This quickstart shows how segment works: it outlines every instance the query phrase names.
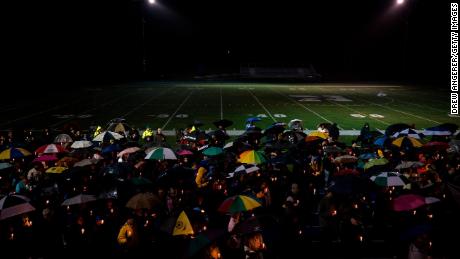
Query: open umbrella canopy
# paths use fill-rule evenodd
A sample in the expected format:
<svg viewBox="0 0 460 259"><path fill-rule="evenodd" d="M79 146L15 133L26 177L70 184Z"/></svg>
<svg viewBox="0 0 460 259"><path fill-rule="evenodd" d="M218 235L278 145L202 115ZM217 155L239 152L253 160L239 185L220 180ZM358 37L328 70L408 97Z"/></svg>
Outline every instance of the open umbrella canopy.
<svg viewBox="0 0 460 259"><path fill-rule="evenodd" d="M233 171L234 172L229 173L228 178L230 178L234 176L235 174L237 175L244 174L248 174L259 170L261 169L254 164L244 164L239 166Z"/></svg>
<svg viewBox="0 0 460 259"><path fill-rule="evenodd" d="M172 234L173 236L184 235L193 235L194 233L194 231L191 224L189 219L185 211L182 211L176 221Z"/></svg>
<svg viewBox="0 0 460 259"><path fill-rule="evenodd" d="M399 170L402 169L413 168L417 168L423 166L424 164L418 161L403 161L403 162L396 166L395 169Z"/></svg>
<svg viewBox="0 0 460 259"><path fill-rule="evenodd" d="M58 161L56 162L56 166L63 167L70 167L74 166L74 164L78 162L78 159L74 157L71 157L67 156L62 158Z"/></svg>
<svg viewBox="0 0 460 259"><path fill-rule="evenodd" d="M75 163L73 166L76 167L83 167L93 165L98 163L100 161L97 159L84 159L80 161Z"/></svg>
<svg viewBox="0 0 460 259"><path fill-rule="evenodd" d="M328 134L326 133L325 133L318 131L313 131L309 133L307 137L318 137L323 139L327 139L328 138Z"/></svg>
<svg viewBox="0 0 460 259"><path fill-rule="evenodd" d="M388 187L391 186L403 186L409 183L409 181L402 175L396 172L384 172L370 178L376 185Z"/></svg>
<svg viewBox="0 0 460 259"><path fill-rule="evenodd" d="M384 147L385 145L385 144L389 138L386 136L380 136L382 137L378 137L373 143L375 145L380 147Z"/></svg>
<svg viewBox="0 0 460 259"><path fill-rule="evenodd" d="M299 119L294 119L290 121L289 120L288 127L288 128L293 129L297 129L302 127L302 125L303 121Z"/></svg>
<svg viewBox="0 0 460 259"><path fill-rule="evenodd" d="M79 149L88 148L92 146L94 144L90 141L86 140L79 140L72 143L71 148L75 149Z"/></svg>
<svg viewBox="0 0 460 259"><path fill-rule="evenodd" d="M0 163L0 170L7 169L7 168L11 168L12 166L12 164L3 162L4 163Z"/></svg>
<svg viewBox="0 0 460 259"><path fill-rule="evenodd" d="M414 130L415 129L408 128L401 131L397 132L392 135L393 138L403 137L404 136L413 138L417 139L421 139L422 137L423 136Z"/></svg>
<svg viewBox="0 0 460 259"><path fill-rule="evenodd" d="M396 139L391 143L394 145L400 148L418 148L423 146L421 142L414 138L410 137L401 137Z"/></svg>
<svg viewBox="0 0 460 259"><path fill-rule="evenodd" d="M393 210L398 211L408 211L422 206L426 204L425 199L425 197L419 195L411 194L406 194L398 197L393 200Z"/></svg>
<svg viewBox="0 0 460 259"><path fill-rule="evenodd" d="M248 196L242 195L237 195L226 199L223 203L219 206L218 211L222 213L232 213L246 211L262 206L257 200Z"/></svg>
<svg viewBox="0 0 460 259"><path fill-rule="evenodd" d="M48 154L46 155L42 155L34 159L33 162L42 162L57 161L58 159L55 154L50 155Z"/></svg>
<svg viewBox="0 0 460 259"><path fill-rule="evenodd" d="M35 152L37 154L51 154L56 153L67 152L67 150L62 146L58 144L45 144L47 145L43 145L36 149Z"/></svg>
<svg viewBox="0 0 460 259"><path fill-rule="evenodd" d="M123 157L121 156L137 152L141 150L139 147L131 147L127 148L123 150L119 153L118 153L117 157Z"/></svg>
<svg viewBox="0 0 460 259"><path fill-rule="evenodd" d="M220 119L222 120L214 121L213 124L217 127L222 126L220 127L226 128L234 124L233 123L233 122L229 120L225 119Z"/></svg>
<svg viewBox="0 0 460 259"><path fill-rule="evenodd" d="M66 200L60 205L64 206L68 206L72 205L81 204L89 202L96 201L96 196L92 195L80 194Z"/></svg>
<svg viewBox="0 0 460 259"><path fill-rule="evenodd" d="M342 156L336 157L334 160L335 163L352 163L357 162L358 158L354 156L348 155L344 155Z"/></svg>
<svg viewBox="0 0 460 259"><path fill-rule="evenodd" d="M251 117L247 119L246 122L249 123L260 121L263 120L259 117Z"/></svg>
<svg viewBox="0 0 460 259"><path fill-rule="evenodd" d="M123 122L113 122L115 123L110 123L107 128L108 131L117 132L123 132L123 133L131 131L132 129L127 123Z"/></svg>
<svg viewBox="0 0 460 259"><path fill-rule="evenodd" d="M32 155L30 152L25 149L21 148L16 148L12 147L14 148L9 148L5 150L0 153L0 160L6 160L22 158L28 156Z"/></svg>
<svg viewBox="0 0 460 259"><path fill-rule="evenodd" d="M219 147L208 147L210 148L206 148L203 152L203 155L210 156L215 156L219 155L223 153L223 149Z"/></svg>
<svg viewBox="0 0 460 259"><path fill-rule="evenodd" d="M118 140L123 138L125 137L115 132L107 131L105 131L94 137L93 141L100 142L108 142L111 140Z"/></svg>
<svg viewBox="0 0 460 259"><path fill-rule="evenodd" d="M403 123L396 123L391 125L386 128L385 133L386 136L391 136L397 132L399 132L406 129L411 128L411 126L407 124Z"/></svg>
<svg viewBox="0 0 460 259"><path fill-rule="evenodd" d="M365 160L375 158L377 157L377 154L375 153L364 153L360 155L359 158L360 159Z"/></svg>
<svg viewBox="0 0 460 259"><path fill-rule="evenodd" d="M183 150L179 150L177 153L177 155L182 156L193 155L193 151L192 153L191 151L186 149L181 149Z"/></svg>
<svg viewBox="0 0 460 259"><path fill-rule="evenodd" d="M47 173L60 174L64 172L64 171L68 169L69 168L65 167L55 166L57 167L52 167L48 168L45 172Z"/></svg>
<svg viewBox="0 0 460 259"><path fill-rule="evenodd" d="M253 150L247 150L240 154L239 157L238 161L241 163L252 164L261 164L266 162L266 160L264 156L261 152Z"/></svg>
<svg viewBox="0 0 460 259"><path fill-rule="evenodd" d="M73 142L73 139L67 134L60 134L56 136L54 140L54 143L61 143L61 144L65 143L69 143Z"/></svg>
<svg viewBox="0 0 460 259"><path fill-rule="evenodd" d="M457 131L458 127L458 125L450 123L445 123L440 125L428 128L426 128L423 132L424 135L431 136L449 136L453 134Z"/></svg>
<svg viewBox="0 0 460 259"><path fill-rule="evenodd" d="M102 148L101 152L104 154L108 154L109 153L121 151L123 148L118 144L112 144L107 146L103 148Z"/></svg>
<svg viewBox="0 0 460 259"><path fill-rule="evenodd" d="M423 145L423 149L428 151L429 150L446 150L450 147L448 143L444 142L436 141L432 141Z"/></svg>
<svg viewBox="0 0 460 259"><path fill-rule="evenodd" d="M274 123L264 130L264 134L266 135L275 134L279 134L285 131L286 125L286 123L280 122L276 122Z"/></svg>
<svg viewBox="0 0 460 259"><path fill-rule="evenodd" d="M131 197L127 203L126 202L126 207L129 208L136 210L139 209L151 209L162 202L160 200L155 194L148 192L145 193L139 193Z"/></svg>
<svg viewBox="0 0 460 259"><path fill-rule="evenodd" d="M170 148L158 147L159 148L154 148L148 152L146 156L145 155L145 159L154 160L177 160L177 158L174 153Z"/></svg>
<svg viewBox="0 0 460 259"><path fill-rule="evenodd" d="M0 200L0 220L2 220L19 215L30 212L35 210L35 208L28 202L31 200L24 196L15 194L9 194L11 195L7 195L1 199Z"/></svg>
<svg viewBox="0 0 460 259"><path fill-rule="evenodd" d="M371 168L375 166L384 165L388 164L390 162L385 158L379 158L377 159L371 159L364 165L364 169L366 170Z"/></svg>

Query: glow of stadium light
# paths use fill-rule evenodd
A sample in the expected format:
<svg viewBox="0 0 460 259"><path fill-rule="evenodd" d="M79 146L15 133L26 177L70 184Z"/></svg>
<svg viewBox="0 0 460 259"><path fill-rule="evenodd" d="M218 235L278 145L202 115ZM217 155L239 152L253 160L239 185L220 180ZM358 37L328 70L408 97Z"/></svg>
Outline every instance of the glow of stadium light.
<svg viewBox="0 0 460 259"><path fill-rule="evenodd" d="M404 4L405 0L398 0L395 2L399 5L400 5Z"/></svg>
<svg viewBox="0 0 460 259"><path fill-rule="evenodd" d="M151 4L155 4L156 2L156 0L148 0L148 3ZM398 0L398 1L399 1L400 0Z"/></svg>

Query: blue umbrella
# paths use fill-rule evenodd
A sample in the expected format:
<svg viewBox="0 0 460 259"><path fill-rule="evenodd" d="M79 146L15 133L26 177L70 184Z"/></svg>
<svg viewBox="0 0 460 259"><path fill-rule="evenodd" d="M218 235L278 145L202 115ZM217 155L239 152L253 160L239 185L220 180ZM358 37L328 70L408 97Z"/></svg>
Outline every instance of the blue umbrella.
<svg viewBox="0 0 460 259"><path fill-rule="evenodd" d="M107 146L102 149L102 152L103 154L108 153L117 152L122 150L122 147L120 145L116 144L112 144L112 145Z"/></svg>
<svg viewBox="0 0 460 259"><path fill-rule="evenodd" d="M387 136L384 136L380 137L374 141L374 145L376 145L382 147L384 146L385 142L388 138Z"/></svg>
<svg viewBox="0 0 460 259"><path fill-rule="evenodd" d="M261 118L257 117L251 117L247 119L246 122L250 123L258 121L261 121Z"/></svg>
<svg viewBox="0 0 460 259"><path fill-rule="evenodd" d="M363 159L364 160L374 158L375 158L378 156L374 153L364 153L363 155L362 153L359 157L359 159Z"/></svg>

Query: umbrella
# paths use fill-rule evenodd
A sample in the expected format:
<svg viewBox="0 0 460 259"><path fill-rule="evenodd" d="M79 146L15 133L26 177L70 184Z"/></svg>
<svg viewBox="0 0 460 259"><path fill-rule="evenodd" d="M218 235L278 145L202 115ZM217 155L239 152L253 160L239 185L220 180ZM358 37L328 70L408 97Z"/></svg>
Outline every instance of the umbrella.
<svg viewBox="0 0 460 259"><path fill-rule="evenodd" d="M261 152L253 150L247 150L240 154L239 157L238 162L242 163L251 164L261 164L266 162L266 160L264 156L263 156Z"/></svg>
<svg viewBox="0 0 460 259"><path fill-rule="evenodd" d="M340 171L333 175L336 176L353 175L359 175L359 173L356 169L344 168L346 169L341 169Z"/></svg>
<svg viewBox="0 0 460 259"><path fill-rule="evenodd" d="M84 140L79 140L72 143L71 148L76 149L88 148L92 146L94 144L90 141Z"/></svg>
<svg viewBox="0 0 460 259"><path fill-rule="evenodd" d="M421 139L421 135L414 130L415 129L408 128L407 129L397 132L392 135L393 138L397 138L403 136L405 136L417 139Z"/></svg>
<svg viewBox="0 0 460 259"><path fill-rule="evenodd" d="M126 154L129 154L134 153L141 150L139 147L130 147L128 148L127 148L120 152L117 156L117 157L121 157Z"/></svg>
<svg viewBox="0 0 460 259"><path fill-rule="evenodd" d="M249 123L260 121L263 120L259 117L251 117L247 119L246 122Z"/></svg>
<svg viewBox="0 0 460 259"><path fill-rule="evenodd" d="M64 206L68 206L72 205L81 204L93 201L97 200L95 199L97 198L93 195L80 194L66 200L60 205Z"/></svg>
<svg viewBox="0 0 460 259"><path fill-rule="evenodd" d="M214 121L213 123L216 127L223 126L221 127L226 128L234 124L233 123L233 122L229 120L225 119L220 119L222 120Z"/></svg>
<svg viewBox="0 0 460 259"><path fill-rule="evenodd" d="M384 146L388 138L387 136L383 136L378 138L374 141L374 145L382 147Z"/></svg>
<svg viewBox="0 0 460 259"><path fill-rule="evenodd" d="M389 163L389 161L385 158L379 158L377 159L371 159L364 165L364 169L366 170L372 168L374 166L385 165Z"/></svg>
<svg viewBox="0 0 460 259"><path fill-rule="evenodd" d="M113 144L109 145L105 147L101 150L101 153L104 154L115 152L121 151L122 149L122 147L120 145L116 144Z"/></svg>
<svg viewBox="0 0 460 259"><path fill-rule="evenodd" d="M115 132L107 131L105 131L99 134L95 137L94 137L93 141L102 142L107 142L111 140L118 140L122 138L124 138L125 137Z"/></svg>
<svg viewBox="0 0 460 259"><path fill-rule="evenodd" d="M123 133L131 131L132 129L129 125L123 122L119 122L115 123L110 123L108 127L107 128L108 131L117 132L123 132Z"/></svg>
<svg viewBox="0 0 460 259"><path fill-rule="evenodd" d="M203 152L204 155L209 156L215 156L219 155L223 153L223 149L219 147L208 147L210 148L206 148Z"/></svg>
<svg viewBox="0 0 460 259"><path fill-rule="evenodd" d="M48 145L43 145L36 149L35 152L37 154L48 154L65 152L67 151L64 147L58 144L46 144Z"/></svg>
<svg viewBox="0 0 460 259"><path fill-rule="evenodd" d="M445 150L449 148L449 144L445 142L436 141L432 141L423 145L423 149L428 150Z"/></svg>
<svg viewBox="0 0 460 259"><path fill-rule="evenodd" d="M344 155L342 156L336 157L334 160L335 163L352 163L357 162L358 158L354 156L348 155Z"/></svg>
<svg viewBox="0 0 460 259"><path fill-rule="evenodd" d="M423 134L429 136L449 136L455 133L458 128L458 125L450 123L446 123L433 127L428 128L423 131Z"/></svg>
<svg viewBox="0 0 460 259"><path fill-rule="evenodd" d="M226 199L223 203L219 206L218 211L224 213L232 213L246 211L251 210L255 208L260 207L261 205L258 201L248 196L242 195L237 195Z"/></svg>
<svg viewBox="0 0 460 259"><path fill-rule="evenodd" d="M56 164L57 166L66 167L72 167L77 161L78 163L78 159L73 157L64 157L57 161Z"/></svg>
<svg viewBox="0 0 460 259"><path fill-rule="evenodd" d="M15 194L10 194L12 195L7 195L0 200L0 220L3 220L14 216L19 215L30 212L35 210L35 208L29 203L30 199L24 196Z"/></svg>
<svg viewBox="0 0 460 259"><path fill-rule="evenodd" d="M402 123L396 123L391 125L386 128L385 133L386 136L391 136L397 132L399 132L408 128L411 128L410 125Z"/></svg>
<svg viewBox="0 0 460 259"><path fill-rule="evenodd" d="M182 211L176 221L172 234L173 236L182 235L193 235L194 233L192 226L188 217L185 212L186 211Z"/></svg>
<svg viewBox="0 0 460 259"><path fill-rule="evenodd" d="M43 162L56 161L59 159L55 156L57 155L51 154L53 155L43 155L38 157L33 160L33 162Z"/></svg>
<svg viewBox="0 0 460 259"><path fill-rule="evenodd" d="M253 164L244 164L239 166L233 171L235 172L229 173L228 179L234 176L235 174L239 175L240 174L248 174L260 170L260 168Z"/></svg>
<svg viewBox="0 0 460 259"><path fill-rule="evenodd" d="M95 164L96 164L100 161L97 159L84 159L78 162L73 165L75 167L82 167L89 166Z"/></svg>
<svg viewBox="0 0 460 259"><path fill-rule="evenodd" d="M233 147L234 143L235 142L228 142L230 143L226 143L223 148L223 149L227 149Z"/></svg>
<svg viewBox="0 0 460 259"><path fill-rule="evenodd" d="M403 162L395 167L395 169L400 170L400 169L415 168L423 166L424 164L420 162L416 161L403 161Z"/></svg>
<svg viewBox="0 0 460 259"><path fill-rule="evenodd" d="M398 197L393 200L393 210L398 211L408 211L422 206L426 204L425 199L425 197L419 195L411 194L406 194Z"/></svg>
<svg viewBox="0 0 460 259"><path fill-rule="evenodd" d="M288 130L290 131L285 131L283 134L285 139L286 139L291 143L297 143L305 139L307 135L304 133L300 131L292 130Z"/></svg>
<svg viewBox="0 0 460 259"><path fill-rule="evenodd" d="M396 172L384 172L377 175L378 176L373 176L370 178L376 185L383 186L403 186L410 182L403 176Z"/></svg>
<svg viewBox="0 0 460 259"><path fill-rule="evenodd" d="M0 163L0 170L7 169L7 168L11 168L12 166L12 164L8 163Z"/></svg>
<svg viewBox="0 0 460 259"><path fill-rule="evenodd" d="M151 209L162 202L160 200L155 194L148 192L146 193L139 193L131 197L127 203L126 202L126 207L136 210L139 209Z"/></svg>
<svg viewBox="0 0 460 259"><path fill-rule="evenodd" d="M177 160L177 158L174 153L170 148L158 147L159 148L155 148L148 152L146 156L145 155L145 159L156 160Z"/></svg>
<svg viewBox="0 0 460 259"><path fill-rule="evenodd" d="M363 153L365 154L361 154L359 157L359 159L365 160L375 158L377 157L377 154L373 153Z"/></svg>
<svg viewBox="0 0 460 259"><path fill-rule="evenodd" d="M311 131L313 132L309 132L311 133L307 135L310 137L318 137L323 139L327 139L328 137L328 135L329 134L325 133L318 131Z"/></svg>
<svg viewBox="0 0 460 259"><path fill-rule="evenodd" d="M193 151L192 153L191 151L184 149L181 150L176 153L180 156L193 155Z"/></svg>
<svg viewBox="0 0 460 259"><path fill-rule="evenodd" d="M264 130L264 134L266 135L275 134L275 135L284 132L286 125L286 123L280 122L276 122L274 123Z"/></svg>
<svg viewBox="0 0 460 259"><path fill-rule="evenodd" d="M411 137L401 137L396 139L391 143L394 145L400 148L417 148L422 147L422 143L416 139Z"/></svg>
<svg viewBox="0 0 460 259"><path fill-rule="evenodd" d="M324 148L324 152L331 153L338 153L342 151L342 149L340 147L336 146L325 146Z"/></svg>
<svg viewBox="0 0 460 259"><path fill-rule="evenodd" d="M143 185L148 185L153 183L153 182L146 178L142 177L134 177L130 179L130 182L134 185L138 186Z"/></svg>
<svg viewBox="0 0 460 259"><path fill-rule="evenodd" d="M65 143L69 143L73 142L73 139L67 134L60 134L56 136L54 140L54 143L61 143L61 144Z"/></svg>
<svg viewBox="0 0 460 259"><path fill-rule="evenodd" d="M62 167L58 166L56 167L51 167L46 170L46 173L60 174L69 168L65 167Z"/></svg>
<svg viewBox="0 0 460 259"><path fill-rule="evenodd" d="M21 158L23 157L32 155L30 152L22 148L8 148L0 153L0 160L5 160Z"/></svg>

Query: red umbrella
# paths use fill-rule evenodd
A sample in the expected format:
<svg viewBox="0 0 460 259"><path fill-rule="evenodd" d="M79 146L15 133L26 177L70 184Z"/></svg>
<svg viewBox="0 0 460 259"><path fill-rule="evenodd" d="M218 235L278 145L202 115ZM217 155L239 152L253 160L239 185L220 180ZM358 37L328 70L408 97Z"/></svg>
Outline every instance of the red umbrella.
<svg viewBox="0 0 460 259"><path fill-rule="evenodd" d="M405 194L407 195L402 195L398 197L393 200L393 209L396 211L407 211L415 209L422 206L426 204L425 197L419 195L411 194Z"/></svg>
<svg viewBox="0 0 460 259"><path fill-rule="evenodd" d="M43 145L36 149L35 152L37 154L50 154L54 153L67 152L67 150L62 146L58 144L45 144L47 145Z"/></svg>
<svg viewBox="0 0 460 259"><path fill-rule="evenodd" d="M56 161L59 159L55 156L57 155L51 154L53 155L43 155L38 157L33 160L33 162L43 162Z"/></svg>
<svg viewBox="0 0 460 259"><path fill-rule="evenodd" d="M358 176L359 174L359 172L355 169L346 168L344 169L338 170L340 171L336 173L335 176L352 175Z"/></svg>
<svg viewBox="0 0 460 259"><path fill-rule="evenodd" d="M180 156L193 155L193 151L192 153L191 151L184 149L181 150L176 153Z"/></svg>

